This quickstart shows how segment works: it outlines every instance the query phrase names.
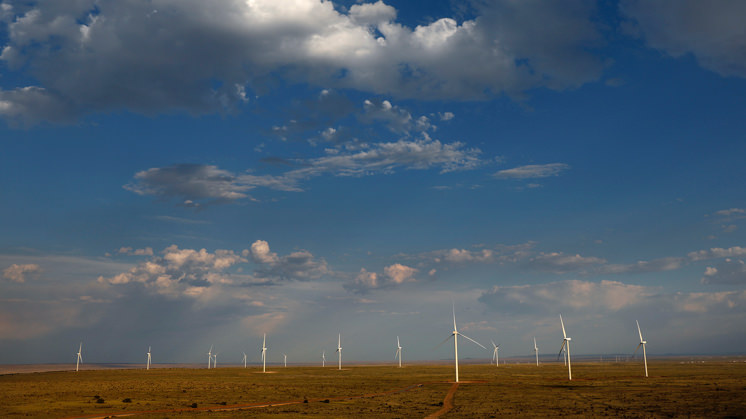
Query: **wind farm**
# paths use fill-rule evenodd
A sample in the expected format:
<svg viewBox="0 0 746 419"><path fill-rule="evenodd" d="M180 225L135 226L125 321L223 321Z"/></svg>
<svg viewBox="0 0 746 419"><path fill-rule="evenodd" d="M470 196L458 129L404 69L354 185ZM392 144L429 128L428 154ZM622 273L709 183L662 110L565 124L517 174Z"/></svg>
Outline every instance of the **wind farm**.
<svg viewBox="0 0 746 419"><path fill-rule="evenodd" d="M446 418L601 417L746 419L746 0L683 1L599 0L221 0L0 0L0 418L172 418L177 417Z"/></svg>

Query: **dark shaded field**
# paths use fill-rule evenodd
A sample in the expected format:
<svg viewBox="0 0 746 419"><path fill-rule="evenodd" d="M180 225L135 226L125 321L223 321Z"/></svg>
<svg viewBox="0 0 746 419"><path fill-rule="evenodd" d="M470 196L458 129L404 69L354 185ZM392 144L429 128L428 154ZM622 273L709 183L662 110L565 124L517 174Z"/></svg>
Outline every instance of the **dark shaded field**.
<svg viewBox="0 0 746 419"><path fill-rule="evenodd" d="M274 373L262 374L257 369L231 368L206 369L96 370L0 375L0 417L102 417L115 414L133 414L137 417L155 418L178 417L276 417L281 415L312 417L377 417L392 418L423 417L439 411L453 379L453 365L411 365L401 369L390 366L352 366L342 372L333 368L307 367L273 368ZM463 365L460 370L460 384L453 399L454 407L442 417L554 417L558 416L581 417L746 417L746 363L727 361L686 362L658 361L649 363L650 377L646 379L640 363L581 363L573 365L573 381L567 381L567 369L561 364L530 365ZM253 407L249 405L294 402L283 406Z"/></svg>

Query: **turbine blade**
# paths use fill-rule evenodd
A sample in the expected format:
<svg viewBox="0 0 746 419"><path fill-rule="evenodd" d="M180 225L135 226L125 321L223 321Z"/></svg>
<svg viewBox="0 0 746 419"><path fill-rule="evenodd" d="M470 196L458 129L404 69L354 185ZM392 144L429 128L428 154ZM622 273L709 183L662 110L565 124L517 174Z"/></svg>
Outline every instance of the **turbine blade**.
<svg viewBox="0 0 746 419"><path fill-rule="evenodd" d="M471 341L476 344L485 349L487 349L487 348L483 346L483 345L471 338L463 334L459 333L459 335ZM498 346L499 348L499 345Z"/></svg>
<svg viewBox="0 0 746 419"><path fill-rule="evenodd" d="M638 331L641 343L644 340L642 336L641 331L639 324L640 323L636 320Z"/></svg>
<svg viewBox="0 0 746 419"><path fill-rule="evenodd" d="M492 339L491 341L493 348L497 349L496 348L498 347L494 342Z"/></svg>
<svg viewBox="0 0 746 419"><path fill-rule="evenodd" d="M563 338L567 338L564 325L563 320L561 315L560 313L560 317L562 328L563 334Z"/></svg>
<svg viewBox="0 0 746 419"><path fill-rule="evenodd" d="M455 303L452 302L453 306L452 305L453 313L453 319L454 331L457 331L456 321L455 314Z"/></svg>
<svg viewBox="0 0 746 419"><path fill-rule="evenodd" d="M443 341L435 347L434 346L434 350L438 348L449 340L453 335L452 333L451 335L450 335Z"/></svg>
<svg viewBox="0 0 746 419"><path fill-rule="evenodd" d="M561 351L559 351L557 359L559 359L560 355L561 355L567 341L565 340L564 339L560 350Z"/></svg>
<svg viewBox="0 0 746 419"><path fill-rule="evenodd" d="M641 342L636 348L632 355L632 357L634 357L636 353L643 344Z"/></svg>

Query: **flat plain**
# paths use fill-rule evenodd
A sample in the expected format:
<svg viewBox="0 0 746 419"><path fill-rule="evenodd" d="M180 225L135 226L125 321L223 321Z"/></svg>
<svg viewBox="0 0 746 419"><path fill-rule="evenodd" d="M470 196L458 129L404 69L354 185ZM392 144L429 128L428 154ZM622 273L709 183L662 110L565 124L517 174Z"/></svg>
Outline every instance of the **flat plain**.
<svg viewBox="0 0 746 419"><path fill-rule="evenodd" d="M573 363L573 381L567 381L567 370L562 363L493 365L481 364L461 365L459 386L453 384L453 365L412 364L404 367L351 365L340 371L331 367L273 367L264 375L259 368L230 367L214 369L165 368L62 371L0 375L0 417L89 418L125 415L146 418L187 417L204 418L302 416L324 418L363 417L405 418L442 414L445 418L470 417L684 417L731 418L746 417L746 362L739 360L694 361L649 361L649 377L645 379L642 364L637 362ZM452 394L452 408L442 406L450 390Z"/></svg>

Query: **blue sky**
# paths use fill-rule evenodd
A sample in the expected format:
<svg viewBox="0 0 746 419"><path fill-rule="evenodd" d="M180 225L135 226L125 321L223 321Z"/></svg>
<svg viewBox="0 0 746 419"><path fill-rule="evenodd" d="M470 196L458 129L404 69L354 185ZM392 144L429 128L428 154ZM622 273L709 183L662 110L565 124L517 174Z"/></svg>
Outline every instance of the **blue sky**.
<svg viewBox="0 0 746 419"><path fill-rule="evenodd" d="M212 344L226 362L239 362L243 351L259 356L262 333L268 333L268 359L313 362L334 349L341 332L346 359L391 361L400 335L405 360L451 358L448 347L432 348L449 334L453 301L461 331L480 342L500 342L503 356L532 355L534 335L543 354L560 350L562 313L576 353L628 353L637 345L636 319L640 321L650 353L742 353L746 348L746 265L744 165L746 154L746 4L733 1L600 1L348 2L290 1L82 0L0 1L0 302L0 363L71 362L81 340L89 362L139 362L151 345L154 362L199 362ZM464 345L464 357L489 357L491 353Z"/></svg>

